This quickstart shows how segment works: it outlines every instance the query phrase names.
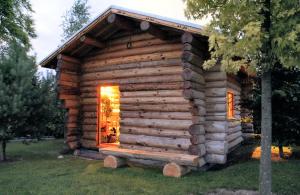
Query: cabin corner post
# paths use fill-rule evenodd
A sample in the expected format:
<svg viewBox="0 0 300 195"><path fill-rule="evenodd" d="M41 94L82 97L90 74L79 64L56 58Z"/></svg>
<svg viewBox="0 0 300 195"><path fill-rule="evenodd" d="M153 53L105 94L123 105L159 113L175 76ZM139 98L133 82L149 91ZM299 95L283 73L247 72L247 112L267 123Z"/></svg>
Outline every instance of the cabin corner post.
<svg viewBox="0 0 300 195"><path fill-rule="evenodd" d="M193 155L198 155L200 160L198 166L201 167L206 163L204 157L206 153L205 140L205 127L204 129L206 111L205 106L205 81L203 76L203 72L202 65L204 61L204 55L202 51L201 51L205 44L201 41L198 40L195 36L190 33L185 32L181 37L181 41L183 45L182 58L181 56L183 69L182 76L184 83L183 95L185 99L189 100L191 107L190 111L193 116L192 120L192 124L189 128L189 132L191 136L190 140L191 144L189 147L189 153Z"/></svg>
<svg viewBox="0 0 300 195"><path fill-rule="evenodd" d="M65 137L68 147L73 150L78 148L80 146L79 141L79 111L80 107L79 86L79 71L80 61L72 57L66 56L61 54L57 57L56 80L57 84L56 84L58 99L62 101L64 107L67 111L66 115L65 128L66 128Z"/></svg>

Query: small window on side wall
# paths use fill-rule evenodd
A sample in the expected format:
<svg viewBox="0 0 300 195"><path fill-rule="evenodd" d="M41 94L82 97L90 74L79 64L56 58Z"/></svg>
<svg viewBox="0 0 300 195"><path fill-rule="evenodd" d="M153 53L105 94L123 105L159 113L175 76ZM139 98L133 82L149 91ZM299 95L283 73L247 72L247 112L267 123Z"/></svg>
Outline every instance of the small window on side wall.
<svg viewBox="0 0 300 195"><path fill-rule="evenodd" d="M229 119L233 119L234 117L234 94L231 92L227 92L227 118Z"/></svg>

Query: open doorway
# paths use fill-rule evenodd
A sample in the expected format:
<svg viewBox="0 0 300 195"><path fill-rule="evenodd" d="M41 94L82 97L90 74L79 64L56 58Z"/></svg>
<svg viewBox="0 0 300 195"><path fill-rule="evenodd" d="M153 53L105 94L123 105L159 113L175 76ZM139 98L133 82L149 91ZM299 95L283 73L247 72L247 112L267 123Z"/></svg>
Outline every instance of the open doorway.
<svg viewBox="0 0 300 195"><path fill-rule="evenodd" d="M113 145L117 145L119 144L120 126L120 95L119 86L101 86L99 91L98 108L98 131L97 135L98 145L100 147L110 146Z"/></svg>

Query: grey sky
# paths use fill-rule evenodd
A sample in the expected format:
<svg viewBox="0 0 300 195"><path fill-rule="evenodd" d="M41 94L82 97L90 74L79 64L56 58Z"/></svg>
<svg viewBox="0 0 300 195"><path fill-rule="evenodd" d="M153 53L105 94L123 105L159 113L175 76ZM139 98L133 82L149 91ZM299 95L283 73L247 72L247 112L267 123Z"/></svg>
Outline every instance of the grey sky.
<svg viewBox="0 0 300 195"><path fill-rule="evenodd" d="M32 5L35 12L33 16L35 21L35 27L38 37L32 40L33 51L37 56L38 63L40 61L58 47L61 43L61 37L62 31L61 29L62 17L65 13L72 5L74 0L53 0L49 1L39 0L31 0ZM105 10L112 5L122 6L123 7L168 17L185 21L188 21L184 15L184 4L182 0L89 0L87 4L91 7L90 11L93 18ZM201 21L189 21L204 25L206 23L206 19Z"/></svg>

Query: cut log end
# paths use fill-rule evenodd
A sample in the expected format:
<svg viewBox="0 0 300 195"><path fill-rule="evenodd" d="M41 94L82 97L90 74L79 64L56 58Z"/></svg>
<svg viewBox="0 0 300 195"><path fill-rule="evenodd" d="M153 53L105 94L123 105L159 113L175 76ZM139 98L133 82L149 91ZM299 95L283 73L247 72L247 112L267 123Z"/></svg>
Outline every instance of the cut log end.
<svg viewBox="0 0 300 195"><path fill-rule="evenodd" d="M190 173L190 169L187 167L182 166L172 162L167 164L166 164L163 169L163 175L166 176L170 177L174 177L178 178L188 173L189 171Z"/></svg>
<svg viewBox="0 0 300 195"><path fill-rule="evenodd" d="M126 165L126 160L121 158L116 157L111 155L107 156L104 160L104 167L109 168L115 169Z"/></svg>

